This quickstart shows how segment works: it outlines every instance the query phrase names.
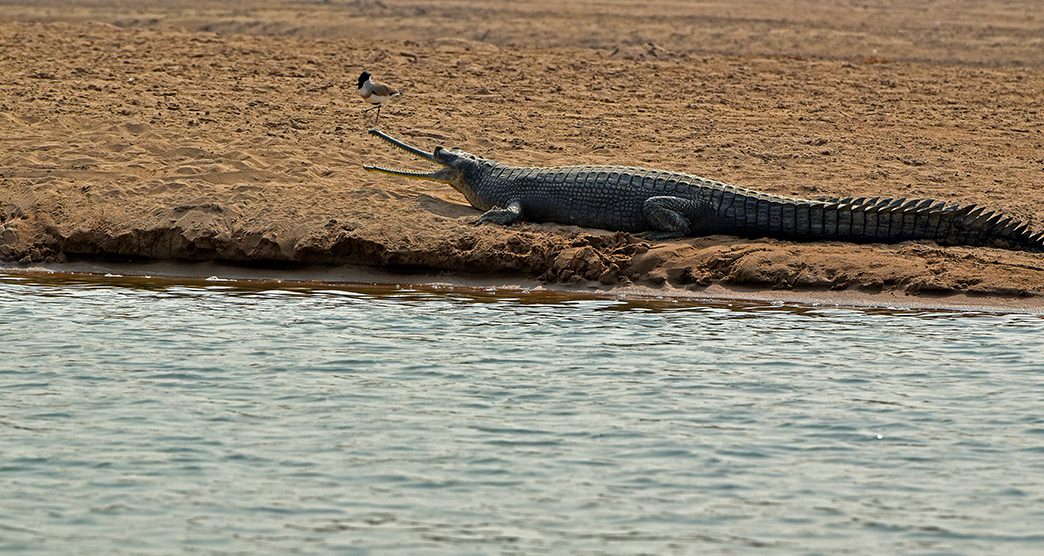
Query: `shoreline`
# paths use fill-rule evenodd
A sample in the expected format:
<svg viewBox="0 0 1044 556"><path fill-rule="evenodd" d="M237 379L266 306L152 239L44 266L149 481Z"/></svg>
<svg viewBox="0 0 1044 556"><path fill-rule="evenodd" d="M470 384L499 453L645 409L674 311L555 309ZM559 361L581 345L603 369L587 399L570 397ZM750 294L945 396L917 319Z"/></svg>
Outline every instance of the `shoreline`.
<svg viewBox="0 0 1044 556"><path fill-rule="evenodd" d="M239 289L267 289L274 284L284 288L313 290L336 289L381 295L407 291L417 291L438 294L459 294L480 298L517 297L535 301L558 302L587 299L607 299L659 306L698 305L783 305L813 308L831 307L857 309L950 311L1000 313L1044 314L1044 298L1038 297L1020 299L992 296L951 295L932 297L902 295L892 292L762 290L750 288L738 288L715 284L695 290L667 286L657 287L628 285L609 287L593 282L583 285L544 284L538 281L509 278L496 279L446 274L403 274L362 267L305 267L294 269L265 269L206 262L188 263L153 261L129 263L98 263L94 262L56 263L27 266L0 263L0 273L48 282L86 282L128 287L147 287L179 285L206 286L221 285Z"/></svg>
<svg viewBox="0 0 1044 556"><path fill-rule="evenodd" d="M337 6L256 12L259 20L300 17L300 30L286 34L207 30L221 12L194 13L188 4L167 8L164 23L120 26L90 22L105 10L88 10L64 24L27 2L15 11L36 23L0 22L0 35L10 38L0 59L0 154L0 259L33 265L85 260L219 261L250 266L381 269L407 283L410 271L455 285L535 284L533 288L571 292L602 290L631 297L789 299L877 305L1036 307L1044 303L1044 255L990 248L942 247L928 241L893 244L806 243L713 235L652 243L628 234L550 224L470 225L480 214L448 185L366 173L364 163L432 169L365 134L372 125L354 88L360 68L407 92L401 101L381 114L380 128L423 149L458 146L474 154L518 166L630 165L684 172L770 194L804 198L846 197L930 199L1000 211L1038 230L1044 228L1044 120L1044 50L1008 51L1015 65L962 34L961 46L997 63L987 68L930 48L915 59L831 55L849 36L821 37L800 23L807 11L771 8L794 17L764 24L793 30L817 56L797 56L787 49L700 51L676 16L646 21L642 37L652 42L677 23L674 45L617 44L609 27L600 46L576 42L557 3L537 1L526 15L534 23L522 29L503 19L482 20L498 43L443 35L426 27L427 18L390 7L379 15L397 33L376 50L353 20ZM505 36L535 29L561 37L563 44L543 49ZM612 25L623 25L646 8L621 4ZM318 20L332 24L324 40L308 34ZM722 38L744 43L742 21ZM190 11L198 26L176 24ZM449 14L450 4L432 4Z"/></svg>

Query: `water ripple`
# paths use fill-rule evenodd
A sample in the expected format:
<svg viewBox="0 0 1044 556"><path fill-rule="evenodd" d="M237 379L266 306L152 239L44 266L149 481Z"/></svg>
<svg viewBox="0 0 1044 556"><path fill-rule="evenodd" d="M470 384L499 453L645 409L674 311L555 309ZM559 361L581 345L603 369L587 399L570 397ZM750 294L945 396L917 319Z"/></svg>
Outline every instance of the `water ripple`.
<svg viewBox="0 0 1044 556"><path fill-rule="evenodd" d="M557 303L398 291L394 294L206 284L134 288L10 279L0 283L0 549L18 552L393 552L410 553L569 552L610 553L744 552L763 547L774 553L842 552L1028 553L1040 548L1043 498L1044 319L1038 316L781 307L649 307L613 300L574 300Z"/></svg>

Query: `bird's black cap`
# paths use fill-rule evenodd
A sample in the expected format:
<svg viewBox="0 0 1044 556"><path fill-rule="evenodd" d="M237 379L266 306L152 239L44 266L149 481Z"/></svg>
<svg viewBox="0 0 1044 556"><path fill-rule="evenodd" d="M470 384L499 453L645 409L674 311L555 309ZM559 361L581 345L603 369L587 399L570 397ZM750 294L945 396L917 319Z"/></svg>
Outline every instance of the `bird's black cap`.
<svg viewBox="0 0 1044 556"><path fill-rule="evenodd" d="M358 87L362 87L365 82L370 79L371 75L368 71L363 71L360 75L358 79Z"/></svg>

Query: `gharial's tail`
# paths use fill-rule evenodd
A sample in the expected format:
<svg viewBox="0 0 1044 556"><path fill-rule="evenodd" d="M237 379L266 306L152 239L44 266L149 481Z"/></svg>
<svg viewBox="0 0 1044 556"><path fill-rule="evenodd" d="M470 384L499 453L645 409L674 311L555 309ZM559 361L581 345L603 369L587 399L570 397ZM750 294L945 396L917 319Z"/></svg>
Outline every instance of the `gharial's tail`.
<svg viewBox="0 0 1044 556"><path fill-rule="evenodd" d="M745 206L745 218L736 213L732 218L727 218L741 235L757 235L800 240L834 240L864 243L893 243L910 240L933 240L943 245L987 246L1044 253L1044 232L1033 232L1028 224L1011 217L973 205L950 204L929 199L905 199L852 197L814 201L764 195L738 195L734 205Z"/></svg>
<svg viewBox="0 0 1044 556"><path fill-rule="evenodd" d="M853 198L849 197L834 201L840 210L848 209L852 213L851 220L856 221L860 212L864 215L864 234L872 218L871 214L876 212L878 221L877 230L871 231L876 235L899 241L918 239L931 239L943 245L989 246L1044 253L1044 232L1034 233L1029 224L1012 217L975 205L949 204L928 199L910 199ZM881 227L887 228L882 235Z"/></svg>

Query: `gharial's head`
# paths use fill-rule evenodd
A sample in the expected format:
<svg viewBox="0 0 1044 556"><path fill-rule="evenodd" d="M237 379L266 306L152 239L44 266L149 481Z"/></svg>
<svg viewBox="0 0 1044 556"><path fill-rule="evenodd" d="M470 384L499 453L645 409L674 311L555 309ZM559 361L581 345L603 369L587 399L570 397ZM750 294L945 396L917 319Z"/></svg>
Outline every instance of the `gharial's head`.
<svg viewBox="0 0 1044 556"><path fill-rule="evenodd" d="M493 166L493 162L476 156L455 147L448 149L438 146L430 153L402 142L376 129L372 129L368 132L409 153L429 161L440 164L444 167L432 172L421 172L393 169L367 164L363 169L410 178L446 182L470 199L473 194L472 185L477 183L484 174Z"/></svg>

